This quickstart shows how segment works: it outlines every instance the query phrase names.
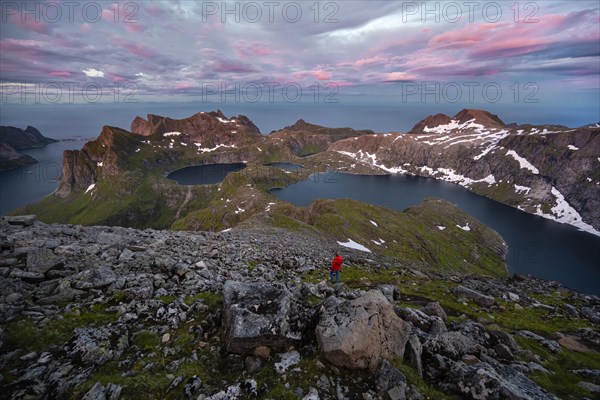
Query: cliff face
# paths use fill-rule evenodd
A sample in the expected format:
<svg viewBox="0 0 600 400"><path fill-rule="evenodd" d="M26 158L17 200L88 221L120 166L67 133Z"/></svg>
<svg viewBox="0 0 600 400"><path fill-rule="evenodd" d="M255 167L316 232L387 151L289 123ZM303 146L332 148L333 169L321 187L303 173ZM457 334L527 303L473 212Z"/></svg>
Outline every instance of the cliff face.
<svg viewBox="0 0 600 400"><path fill-rule="evenodd" d="M564 127L534 126L507 126L496 116L481 110L463 110L451 119L439 114L418 123L408 135L392 134L360 137L356 139L342 140L331 145L330 150L337 151L364 162L377 165L390 172L401 172L438 178L460 184L478 193L529 212L574 225L581 229L597 233L600 229L600 158L600 129L592 127L569 129Z"/></svg>

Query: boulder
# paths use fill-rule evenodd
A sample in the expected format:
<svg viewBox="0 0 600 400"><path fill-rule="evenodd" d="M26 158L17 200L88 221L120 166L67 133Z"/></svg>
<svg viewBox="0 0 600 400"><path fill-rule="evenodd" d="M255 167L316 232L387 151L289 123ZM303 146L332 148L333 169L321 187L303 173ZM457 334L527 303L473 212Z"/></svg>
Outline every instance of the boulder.
<svg viewBox="0 0 600 400"><path fill-rule="evenodd" d="M86 365L101 365L110 360L118 359L123 353L129 345L127 329L121 325L107 325L100 327L90 327L76 328L72 337L63 348L67 355L73 359Z"/></svg>
<svg viewBox="0 0 600 400"><path fill-rule="evenodd" d="M32 272L43 274L52 269L61 267L63 264L63 259L55 255L51 250L44 248L40 248L30 252L27 255L27 271Z"/></svg>
<svg viewBox="0 0 600 400"><path fill-rule="evenodd" d="M97 268L92 268L81 272L73 277L73 282L72 286L75 288L84 290L89 289L97 289L106 287L116 281L116 274L109 268L105 266L101 266Z"/></svg>
<svg viewBox="0 0 600 400"><path fill-rule="evenodd" d="M485 348L478 344L471 338L459 332L445 332L436 337L430 339L425 342L423 346L426 352L430 354L442 354L456 360L466 354L475 355L479 354Z"/></svg>
<svg viewBox="0 0 600 400"><path fill-rule="evenodd" d="M398 317L395 313L392 305L379 290L372 290L351 301L342 301L333 297L328 298L321 307L320 319L316 328L316 335L319 346L325 357L336 366L358 369L369 369L374 372L382 359L393 357L403 358L405 346L410 332L410 325Z"/></svg>
<svg viewBox="0 0 600 400"><path fill-rule="evenodd" d="M458 286L453 292L457 295L461 295L465 296L473 301L480 306L484 307L488 307L492 306L495 302L494 297L488 296L476 291L466 287L462 286Z"/></svg>
<svg viewBox="0 0 600 400"><path fill-rule="evenodd" d="M122 388L121 386L110 383L105 387L99 382L97 382L82 398L81 400L118 400L121 394Z"/></svg>
<svg viewBox="0 0 600 400"><path fill-rule="evenodd" d="M286 350L291 345L297 345L301 340L303 331L310 318L308 311L292 294L285 286L263 282L253 283L244 283L237 281L227 281L223 288L225 340L226 348L230 352L242 354L252 354L256 348L263 346L276 350Z"/></svg>

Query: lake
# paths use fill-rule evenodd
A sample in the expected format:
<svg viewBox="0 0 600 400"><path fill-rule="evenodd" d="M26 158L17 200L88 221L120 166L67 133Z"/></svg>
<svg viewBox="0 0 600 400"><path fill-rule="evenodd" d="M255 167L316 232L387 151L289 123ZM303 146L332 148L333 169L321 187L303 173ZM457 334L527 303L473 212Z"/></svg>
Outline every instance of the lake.
<svg viewBox="0 0 600 400"><path fill-rule="evenodd" d="M210 164L186 167L181 169L176 170L168 174L167 178L177 181L177 182L182 185L215 184L221 182L229 172L236 172L246 168L246 164L242 163L233 163L231 164Z"/></svg>
<svg viewBox="0 0 600 400"><path fill-rule="evenodd" d="M446 199L501 234L509 246L506 262L510 273L530 274L535 276L560 282L569 287L585 293L600 294L600 237L580 231L573 227L520 211L514 208L477 195L458 185L433 179L405 175L377 176L354 175L331 172L314 174L307 180L299 182L282 189L275 189L270 192L278 198L299 206L305 206L319 198L349 198L398 210L419 204L427 197L434 197Z"/></svg>

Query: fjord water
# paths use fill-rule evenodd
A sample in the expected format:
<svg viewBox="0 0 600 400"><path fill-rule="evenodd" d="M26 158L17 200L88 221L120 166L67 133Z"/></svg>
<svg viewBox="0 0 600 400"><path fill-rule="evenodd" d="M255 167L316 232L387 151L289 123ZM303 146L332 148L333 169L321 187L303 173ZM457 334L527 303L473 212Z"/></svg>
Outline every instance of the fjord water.
<svg viewBox="0 0 600 400"><path fill-rule="evenodd" d="M509 247L506 262L510 273L530 274L535 276L560 282L566 286L589 294L600 294L600 237L580 231L573 227L523 212L508 206L477 195L458 185L433 179L403 175L381 176L354 175L332 172L314 174L308 179L281 189L275 189L270 192L279 198L299 206L305 206L319 198L349 198L398 210L402 210L421 203L427 196L446 199L502 235Z"/></svg>
<svg viewBox="0 0 600 400"><path fill-rule="evenodd" d="M62 159L63 151L79 149L83 146L83 139L77 140L64 140L38 148L23 150L18 152L28 155L39 161L36 164L7 171L0 171L0 215L4 215L15 209L40 200L57 189L62 170Z"/></svg>

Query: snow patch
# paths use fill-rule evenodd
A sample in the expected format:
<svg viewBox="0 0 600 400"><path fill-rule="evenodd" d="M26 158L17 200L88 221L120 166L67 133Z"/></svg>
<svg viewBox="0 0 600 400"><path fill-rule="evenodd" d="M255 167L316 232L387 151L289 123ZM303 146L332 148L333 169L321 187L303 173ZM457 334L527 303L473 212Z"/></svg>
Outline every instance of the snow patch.
<svg viewBox="0 0 600 400"><path fill-rule="evenodd" d="M579 150L579 148L573 145L569 145L567 146L569 150L575 151Z"/></svg>
<svg viewBox="0 0 600 400"><path fill-rule="evenodd" d="M446 227L442 225L438 225L437 228L442 231L446 229Z"/></svg>
<svg viewBox="0 0 600 400"><path fill-rule="evenodd" d="M362 245L358 243L349 238L347 242L343 242L337 241L337 243L341 246L366 252L371 253L369 249Z"/></svg>
<svg viewBox="0 0 600 400"><path fill-rule="evenodd" d="M85 194L86 194L95 188L95 183L94 183L90 185L89 185L85 192Z"/></svg>
<svg viewBox="0 0 600 400"><path fill-rule="evenodd" d="M375 221L371 220L370 219L370 223L377 227L378 227L378 225Z"/></svg>
<svg viewBox="0 0 600 400"><path fill-rule="evenodd" d="M225 229L220 232L223 233L231 231L232 228L227 228L229 229Z"/></svg>
<svg viewBox="0 0 600 400"><path fill-rule="evenodd" d="M554 220L558 222L572 225L580 230L600 236L600 232L598 231L592 226L583 221L582 217L580 215L566 200L562 193L552 186L551 192L556 198L556 203L551 209L551 214L547 214L542 211L540 205L537 205L536 214L546 218Z"/></svg>
<svg viewBox="0 0 600 400"><path fill-rule="evenodd" d="M221 117L216 117L218 121L219 120L222 123L231 123L236 121L234 120L230 121L225 119L219 118Z"/></svg>
<svg viewBox="0 0 600 400"><path fill-rule="evenodd" d="M181 132L166 132L168 133L164 133L163 136L166 137L173 136L177 136L181 135Z"/></svg>
<svg viewBox="0 0 600 400"><path fill-rule="evenodd" d="M212 148L197 148L199 149L197 150L203 153L216 151L218 149L222 147L225 148L235 148L238 146L234 145L229 145L219 144ZM199 147L199 144L195 143L195 145L197 145Z"/></svg>
<svg viewBox="0 0 600 400"><path fill-rule="evenodd" d="M461 226L457 224L456 226L461 229L465 231L469 231L472 229L470 228L468 223L467 222L465 226Z"/></svg>
<svg viewBox="0 0 600 400"><path fill-rule="evenodd" d="M98 162L97 165L98 167L102 167L103 166L103 162Z"/></svg>
<svg viewBox="0 0 600 400"><path fill-rule="evenodd" d="M245 212L245 209L243 209L238 206L237 207L237 211L236 209L235 214L239 214Z"/></svg>
<svg viewBox="0 0 600 400"><path fill-rule="evenodd" d="M519 156L514 150L509 150L505 155L510 156L514 159L520 164L520 168L529 170L534 174L539 174L539 170L528 161L524 158Z"/></svg>
<svg viewBox="0 0 600 400"><path fill-rule="evenodd" d="M525 195L529 195L528 194L531 189L530 187L522 186L515 184L514 183L515 191L518 193L525 192Z"/></svg>

